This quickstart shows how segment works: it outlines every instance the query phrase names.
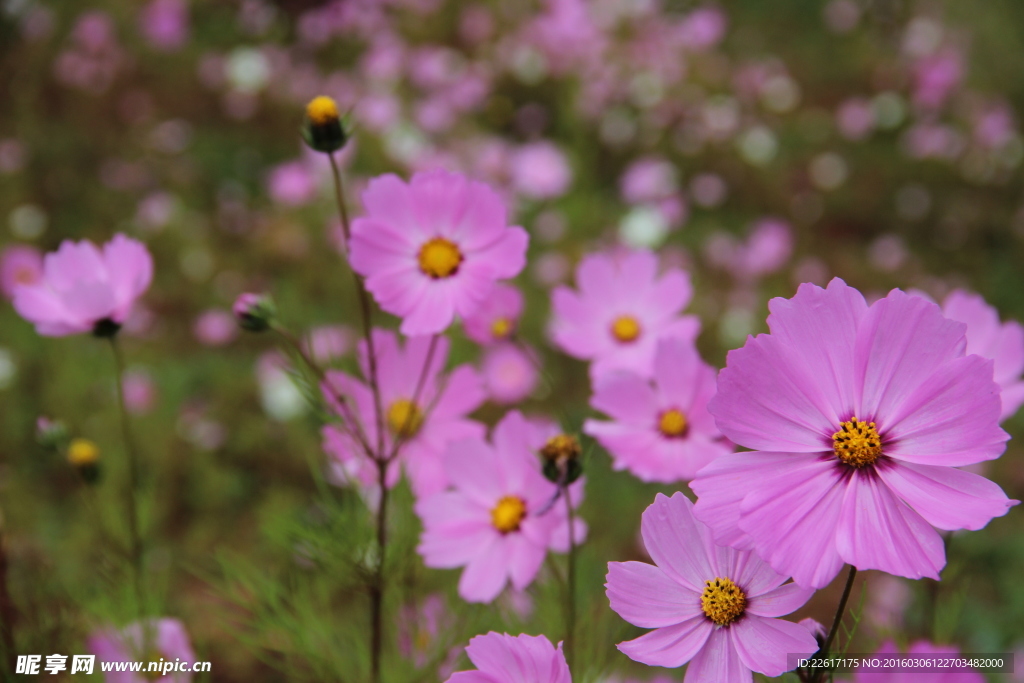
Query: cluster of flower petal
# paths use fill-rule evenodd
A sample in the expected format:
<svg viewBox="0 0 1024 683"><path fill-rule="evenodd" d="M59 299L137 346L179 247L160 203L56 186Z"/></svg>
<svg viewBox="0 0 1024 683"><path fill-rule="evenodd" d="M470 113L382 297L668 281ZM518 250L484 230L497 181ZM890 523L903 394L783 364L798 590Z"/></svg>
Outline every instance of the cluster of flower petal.
<svg viewBox="0 0 1024 683"><path fill-rule="evenodd" d="M369 487L378 482L377 466L367 451L375 453L380 442L385 457L392 453L400 436L401 445L388 473L387 486L393 486L399 478L398 462L402 463L416 494L422 497L443 490L448 483L440 456L451 442L470 437L482 438L485 432L484 425L465 417L485 401L485 393L480 377L472 367L463 364L445 375L443 371L448 355L449 340L438 336L430 366L426 367L431 341L428 337L410 337L403 346L393 332L375 329L373 337L382 414L378 416L372 389L369 385L341 371L329 371L321 389L337 420L322 429L323 448L338 460L346 475ZM363 378L369 378L367 348L364 341L358 351Z"/></svg>
<svg viewBox="0 0 1024 683"><path fill-rule="evenodd" d="M415 507L424 527L418 550L428 568L464 568L458 586L459 596L470 602L492 602L509 581L516 590L522 590L533 581L548 551L565 552L569 546L568 514L557 487L543 476L537 454L547 440L559 431L553 424L543 425L532 423L515 410L507 414L493 429L491 444L478 437L452 442L440 461L452 489L419 499ZM583 478L569 486L571 502L577 506L583 497ZM585 536L585 526L576 519L575 537L577 544Z"/></svg>
<svg viewBox="0 0 1024 683"><path fill-rule="evenodd" d="M617 647L632 659L652 666L679 667L688 662L685 683L751 683L753 670L774 678L791 669L786 655L814 653L819 648L811 631L802 625L775 618L799 609L814 591L789 583L752 552L740 551L716 545L708 528L693 516L693 504L680 492L669 498L660 493L643 515L641 526L644 544L655 565L638 562L610 562L606 586L612 609L628 622L653 631Z"/></svg>
<svg viewBox="0 0 1024 683"><path fill-rule="evenodd" d="M466 648L466 654L478 670L455 672L445 683L571 683L571 675L559 642L557 648L545 637L522 634L518 636L490 632L472 638Z"/></svg>
<svg viewBox="0 0 1024 683"><path fill-rule="evenodd" d="M696 515L713 529L717 541L737 548L754 549L777 571L805 586L819 588L828 584L846 562L860 569L877 569L908 578L937 577L946 559L939 530L979 529L1014 505L994 482L958 468L1000 456L1009 437L999 426L1001 392L993 379L993 361L966 353L965 325L945 318L935 303L895 290L869 307L859 292L835 278L826 289L804 283L792 299L772 299L767 334L748 339L743 348L730 352L709 409L726 438L753 451L723 455L704 468L690 485L698 496Z"/></svg>
<svg viewBox="0 0 1024 683"><path fill-rule="evenodd" d="M87 639L87 649L102 662L122 662L145 661L154 662L161 659L172 662L179 659L191 665L197 661L184 625L176 618L149 619L145 624L138 622L131 623L121 630L107 629L95 633ZM148 683L151 674L129 672L112 672L104 674L108 683ZM176 673L158 679L172 683L184 683L192 678L190 673Z"/></svg>

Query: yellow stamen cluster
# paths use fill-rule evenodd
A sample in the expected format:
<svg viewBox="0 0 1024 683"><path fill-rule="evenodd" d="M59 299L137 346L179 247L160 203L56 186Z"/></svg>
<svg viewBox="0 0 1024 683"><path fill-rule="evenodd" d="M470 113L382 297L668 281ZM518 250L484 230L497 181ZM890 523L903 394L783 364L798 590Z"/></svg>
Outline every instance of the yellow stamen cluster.
<svg viewBox="0 0 1024 683"><path fill-rule="evenodd" d="M686 435L689 425L686 415L680 410L674 408L662 412L659 419L659 429L664 436L671 438L681 437Z"/></svg>
<svg viewBox="0 0 1024 683"><path fill-rule="evenodd" d="M69 443L67 454L67 459L70 464L77 467L92 465L98 461L100 453L98 446L93 441L82 438L75 438Z"/></svg>
<svg viewBox="0 0 1024 683"><path fill-rule="evenodd" d="M513 325L512 321L505 317L499 317L492 322L491 329L492 336L497 339L502 339L509 336L513 329Z"/></svg>
<svg viewBox="0 0 1024 683"><path fill-rule="evenodd" d="M873 464L882 454L881 440L874 422L867 423L859 421L857 417L852 417L850 421L840 422L841 429L833 434L833 449L835 454L841 461L850 466L858 469Z"/></svg>
<svg viewBox="0 0 1024 683"><path fill-rule="evenodd" d="M491 510L492 524L499 532L504 534L519 530L522 521L526 515L526 504L520 497L512 495L501 497L496 506Z"/></svg>
<svg viewBox="0 0 1024 683"><path fill-rule="evenodd" d="M642 329L635 317L624 315L615 319L611 327L611 332L614 338L620 342L625 343L629 343L634 341L640 336Z"/></svg>
<svg viewBox="0 0 1024 683"><path fill-rule="evenodd" d="M408 399L398 399L391 404L387 412L387 420L390 430L395 434L404 438L408 438L414 436L422 426L424 419L423 413L417 405Z"/></svg>
<svg viewBox="0 0 1024 683"><path fill-rule="evenodd" d="M418 258L420 270L431 278L440 279L449 277L456 273L463 259L463 255L454 243L442 237L435 237L424 244L419 251Z"/></svg>
<svg viewBox="0 0 1024 683"><path fill-rule="evenodd" d="M323 125L339 119L339 113L336 102L332 98L325 96L318 96L308 103L306 110L306 117L315 125Z"/></svg>
<svg viewBox="0 0 1024 683"><path fill-rule="evenodd" d="M738 619L744 614L747 602L745 593L729 578L717 577L713 580L705 581L705 588L701 597L701 603L702 609L706 616L718 626L727 626Z"/></svg>

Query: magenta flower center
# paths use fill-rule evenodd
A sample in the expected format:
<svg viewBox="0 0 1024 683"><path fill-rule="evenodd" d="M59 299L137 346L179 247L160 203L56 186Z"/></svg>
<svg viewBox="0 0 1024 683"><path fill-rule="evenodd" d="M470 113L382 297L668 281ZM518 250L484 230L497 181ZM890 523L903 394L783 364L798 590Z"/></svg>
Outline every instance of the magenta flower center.
<svg viewBox="0 0 1024 683"><path fill-rule="evenodd" d="M881 439L878 433L874 422L867 423L859 421L857 417L852 417L850 421L840 422L841 429L833 434L833 449L835 454L841 461L850 466L858 469L872 464L882 455Z"/></svg>
<svg viewBox="0 0 1024 683"><path fill-rule="evenodd" d="M491 512L493 526L500 532L504 534L519 530L522 521L526 515L526 504L519 496L508 495L501 498Z"/></svg>
<svg viewBox="0 0 1024 683"><path fill-rule="evenodd" d="M391 404L387 413L388 426L394 434L407 438L414 436L422 426L424 419L423 413L415 403L406 399L398 399Z"/></svg>
<svg viewBox="0 0 1024 683"><path fill-rule="evenodd" d="M463 259L462 253L454 243L442 237L435 237L424 244L419 251L418 258L420 269L423 273L434 279L441 279L449 277L456 273Z"/></svg>
<svg viewBox="0 0 1024 683"><path fill-rule="evenodd" d="M491 329L492 335L497 339L502 339L508 336L512 331L514 323L506 317L499 317L492 322Z"/></svg>
<svg viewBox="0 0 1024 683"><path fill-rule="evenodd" d="M717 577L713 580L705 581L705 588L701 596L701 603L702 609L706 616L718 626L726 626L737 620L744 614L747 602L746 595L731 579L723 577Z"/></svg>
<svg viewBox="0 0 1024 683"><path fill-rule="evenodd" d="M611 326L611 332L613 337L621 343L630 343L636 340L640 335L642 330L639 322L633 317L626 314L615 319Z"/></svg>
<svg viewBox="0 0 1024 683"><path fill-rule="evenodd" d="M679 438L685 436L688 430L689 424L686 415L681 411L675 408L672 408L661 413L658 425L660 432L665 436L669 438Z"/></svg>

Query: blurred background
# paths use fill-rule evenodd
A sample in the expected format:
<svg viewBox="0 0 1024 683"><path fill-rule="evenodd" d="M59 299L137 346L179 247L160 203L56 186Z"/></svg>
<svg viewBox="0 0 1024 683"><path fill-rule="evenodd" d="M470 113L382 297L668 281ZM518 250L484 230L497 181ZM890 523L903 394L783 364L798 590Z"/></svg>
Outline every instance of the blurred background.
<svg viewBox="0 0 1024 683"><path fill-rule="evenodd" d="M143 453L149 578L158 599L150 611L183 621L199 659L213 662L207 681L360 680L365 667L366 610L361 559L371 532L359 493L333 485L319 440L324 414L269 336L239 336L229 306L241 291L272 291L286 325L305 337L320 362L350 369L358 321L351 283L336 246L339 229L326 160L304 148L299 133L306 102L329 94L348 115L354 136L340 157L353 213L368 177L443 166L488 182L505 196L513 219L532 234L527 271L516 281L528 297L522 335L542 357L547 377L529 380L522 410L559 416L576 431L589 411L587 366L557 353L546 340L550 288L568 282L582 253L620 246L658 249L664 266L684 266L692 276L704 358L721 368L727 351L764 328L767 300L838 275L873 299L894 287L917 288L940 300L955 287L978 291L1008 319L1024 319L1024 145L1018 117L1024 103L1024 4L1010 0L978 3L888 0L699 3L680 0L82 0L3 0L0 11L0 278L8 298L24 262L70 238L103 242L119 230L145 242L155 257L156 280L122 333L129 368L122 379ZM7 303L0 307L0 511L17 653L83 653L90 632L129 620L121 565L123 460L109 348L91 337L40 339ZM955 643L963 652L1024 652L1024 539L1017 510L982 531L953 535L942 583L865 575L869 590L853 594L859 623L851 651L870 652L887 637ZM470 636L492 629L562 637L558 587L548 571L524 594L503 596L495 608L464 605L454 593L458 573L424 569L414 551L419 528L404 484L396 501L389 681L444 680ZM612 645L639 633L609 611L602 587L607 560L642 559L638 517L656 493L686 487L642 485L589 442L584 515L592 530L581 559L582 680L649 679L653 672L631 662ZM99 448L99 477L92 484L36 436L40 416L60 421ZM986 470L1014 498L1024 498L1024 452L1013 440L1006 454ZM509 407L500 383L531 372L520 363L491 378L493 398L475 417L492 425ZM798 614L830 623L838 591L833 585ZM480 363L482 351L455 329L451 362ZM1014 437L1024 432L1021 417L1003 424Z"/></svg>

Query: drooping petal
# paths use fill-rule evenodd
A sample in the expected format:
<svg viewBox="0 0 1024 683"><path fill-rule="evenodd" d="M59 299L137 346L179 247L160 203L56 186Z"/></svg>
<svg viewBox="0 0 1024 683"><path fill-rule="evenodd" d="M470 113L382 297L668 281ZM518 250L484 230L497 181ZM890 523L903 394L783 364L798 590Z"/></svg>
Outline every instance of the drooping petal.
<svg viewBox="0 0 1024 683"><path fill-rule="evenodd" d="M714 631L712 622L703 616L698 617L670 626L659 628L638 638L618 644L617 648L633 660L652 666L660 666L672 668L679 667L694 658L706 644Z"/></svg>
<svg viewBox="0 0 1024 683"><path fill-rule="evenodd" d="M815 638L806 628L798 624L782 620L751 615L734 624L732 642L741 661L745 667L774 678L796 667L789 662L789 655L799 655L808 657L816 652L818 648Z"/></svg>
<svg viewBox="0 0 1024 683"><path fill-rule="evenodd" d="M606 591L612 610L631 624L645 628L657 628L670 626L702 615L700 594L686 588L670 578L658 567L641 562L609 562L606 586Z"/></svg>

